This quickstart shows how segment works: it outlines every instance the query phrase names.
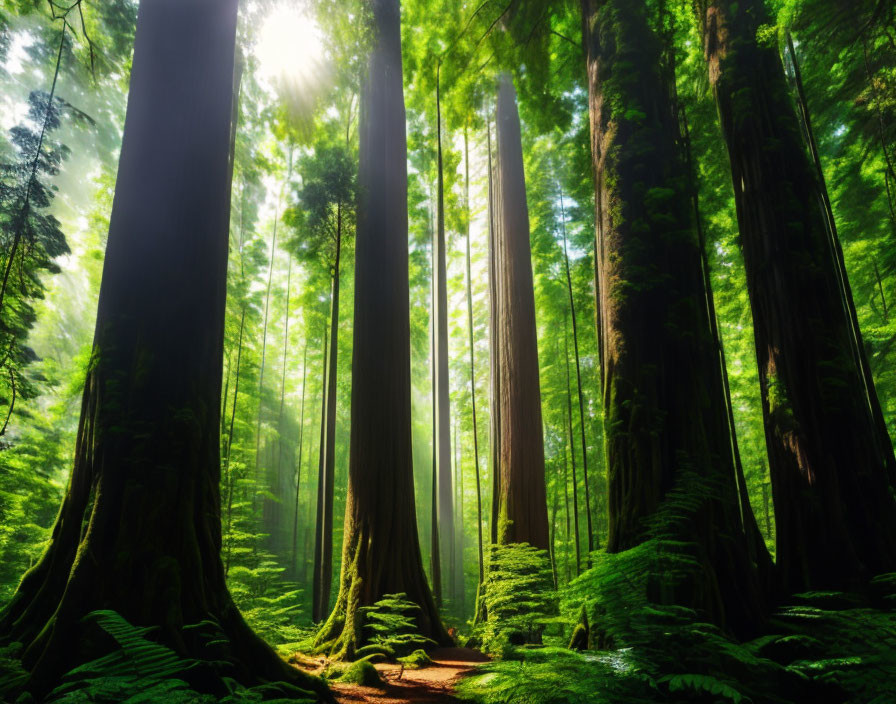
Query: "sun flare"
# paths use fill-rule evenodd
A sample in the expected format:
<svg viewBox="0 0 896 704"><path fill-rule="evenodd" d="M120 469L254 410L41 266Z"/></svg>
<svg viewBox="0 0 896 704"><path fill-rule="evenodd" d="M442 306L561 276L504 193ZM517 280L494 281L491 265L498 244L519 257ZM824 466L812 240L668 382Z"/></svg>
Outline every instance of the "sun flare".
<svg viewBox="0 0 896 704"><path fill-rule="evenodd" d="M324 50L319 29L314 21L295 6L283 3L277 6L268 14L261 28L255 50L259 61L261 74L273 83L286 83L297 88L310 87L319 77L324 62Z"/></svg>

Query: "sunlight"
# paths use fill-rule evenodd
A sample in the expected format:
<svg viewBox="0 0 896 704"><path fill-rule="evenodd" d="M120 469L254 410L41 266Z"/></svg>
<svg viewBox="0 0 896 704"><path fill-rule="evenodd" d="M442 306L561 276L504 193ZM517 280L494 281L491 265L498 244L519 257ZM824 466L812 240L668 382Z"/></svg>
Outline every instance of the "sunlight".
<svg viewBox="0 0 896 704"><path fill-rule="evenodd" d="M255 51L259 61L261 75L273 84L285 84L291 88L309 88L318 80L324 57L324 50L319 29L314 21L294 6L286 4L280 4L269 13L260 31Z"/></svg>

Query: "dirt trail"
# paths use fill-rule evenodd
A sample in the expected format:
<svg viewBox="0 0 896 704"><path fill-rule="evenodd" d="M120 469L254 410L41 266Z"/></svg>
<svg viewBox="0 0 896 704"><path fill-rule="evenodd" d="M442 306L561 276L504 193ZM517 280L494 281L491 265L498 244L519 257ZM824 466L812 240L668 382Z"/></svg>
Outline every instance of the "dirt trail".
<svg viewBox="0 0 896 704"><path fill-rule="evenodd" d="M480 651L461 648L437 649L429 654L435 665L417 670L401 669L400 665L388 663L377 664L376 667L384 681L384 687L376 688L332 682L331 687L339 704L445 704L461 701L453 696L455 683L476 666L488 660Z"/></svg>

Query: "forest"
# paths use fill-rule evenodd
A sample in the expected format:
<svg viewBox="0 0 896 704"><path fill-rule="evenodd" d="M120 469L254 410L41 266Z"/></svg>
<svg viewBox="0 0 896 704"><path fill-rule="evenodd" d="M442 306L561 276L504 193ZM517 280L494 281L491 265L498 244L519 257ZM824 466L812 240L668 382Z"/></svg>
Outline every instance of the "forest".
<svg viewBox="0 0 896 704"><path fill-rule="evenodd" d="M548 704L890 704L896 701L896 8L894 0L0 0L0 701L18 704L258 702Z"/></svg>

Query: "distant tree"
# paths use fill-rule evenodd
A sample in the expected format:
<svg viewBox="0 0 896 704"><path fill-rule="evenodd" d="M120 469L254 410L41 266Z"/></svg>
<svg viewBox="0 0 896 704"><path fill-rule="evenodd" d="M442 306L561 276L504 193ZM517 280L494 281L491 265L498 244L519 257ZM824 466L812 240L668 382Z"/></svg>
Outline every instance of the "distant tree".
<svg viewBox="0 0 896 704"><path fill-rule="evenodd" d="M66 147L51 141L50 134L59 127L64 114L80 114L52 93L33 91L29 97L28 122L11 128L10 134L13 151L8 161L0 162L0 293L0 409L6 405L6 412L0 411L0 450L6 445L3 441L17 401L33 397L35 389L26 372L27 365L36 359L35 352L25 343L36 320L34 302L44 296L45 285L41 277L42 272L58 273L59 269L54 260L69 251L60 223L49 211L56 189L47 180L56 175L68 151Z"/></svg>
<svg viewBox="0 0 896 704"><path fill-rule="evenodd" d="M302 175L302 184L298 191L298 206L286 212L286 219L296 230L297 234L289 247L302 260L324 265L331 280L329 354L327 359L318 480L318 504L321 508L317 518L315 535L312 616L317 623L328 615L332 578L333 507L335 466L336 405L341 256L344 244L353 238L355 225L356 166L348 144L319 144L311 155L300 160L299 170Z"/></svg>

